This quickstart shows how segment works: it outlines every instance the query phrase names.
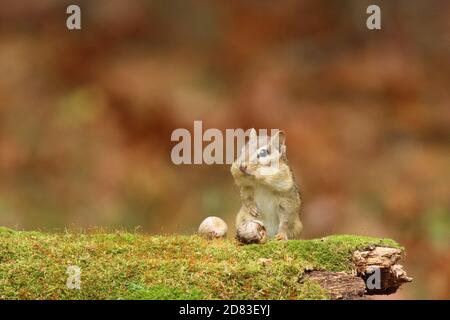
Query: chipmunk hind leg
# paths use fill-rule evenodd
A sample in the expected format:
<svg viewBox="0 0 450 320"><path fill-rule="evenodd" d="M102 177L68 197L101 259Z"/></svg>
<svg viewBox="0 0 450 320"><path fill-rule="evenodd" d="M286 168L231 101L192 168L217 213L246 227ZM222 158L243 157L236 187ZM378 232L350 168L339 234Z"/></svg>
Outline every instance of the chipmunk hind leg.
<svg viewBox="0 0 450 320"><path fill-rule="evenodd" d="M299 238L303 228L303 226L298 216L287 215L282 215L280 218L280 222L278 232L276 236L275 235L275 239L280 240L300 239Z"/></svg>
<svg viewBox="0 0 450 320"><path fill-rule="evenodd" d="M293 221L292 222L289 229L287 233L288 239L299 239L302 231L303 229L303 225L299 218L298 218Z"/></svg>

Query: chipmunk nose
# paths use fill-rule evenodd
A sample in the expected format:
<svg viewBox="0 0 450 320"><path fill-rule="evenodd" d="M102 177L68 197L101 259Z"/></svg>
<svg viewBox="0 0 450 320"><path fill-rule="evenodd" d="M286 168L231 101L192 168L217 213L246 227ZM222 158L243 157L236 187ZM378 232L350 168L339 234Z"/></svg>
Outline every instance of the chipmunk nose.
<svg viewBox="0 0 450 320"><path fill-rule="evenodd" d="M247 165L242 163L241 163L239 167L240 171L244 173L246 173Z"/></svg>

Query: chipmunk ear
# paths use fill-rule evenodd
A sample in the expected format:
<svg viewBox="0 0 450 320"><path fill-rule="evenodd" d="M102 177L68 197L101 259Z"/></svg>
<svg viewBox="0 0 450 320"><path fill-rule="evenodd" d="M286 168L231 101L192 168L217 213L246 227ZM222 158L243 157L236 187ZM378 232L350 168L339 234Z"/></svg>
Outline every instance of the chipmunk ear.
<svg viewBox="0 0 450 320"><path fill-rule="evenodd" d="M279 148L277 149L283 154L286 149L285 142L286 136L284 131L281 131L277 130L275 134L272 136L271 141L271 146L275 148Z"/></svg>

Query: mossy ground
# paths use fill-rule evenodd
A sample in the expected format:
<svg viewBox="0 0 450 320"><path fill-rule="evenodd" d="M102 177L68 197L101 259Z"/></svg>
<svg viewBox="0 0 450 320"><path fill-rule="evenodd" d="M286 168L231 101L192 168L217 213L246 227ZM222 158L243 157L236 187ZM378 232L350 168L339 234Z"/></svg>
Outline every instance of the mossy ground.
<svg viewBox="0 0 450 320"><path fill-rule="evenodd" d="M281 242L271 241L264 245L240 245L232 239L208 241L196 236L177 235L155 236L120 231L109 233L99 231L84 233L76 232L56 233L24 232L0 228L0 299L324 299L328 296L319 285L310 281L299 283L298 278L305 269L319 269L333 271L351 271L350 256L355 249L375 245L399 246L391 240L345 235L331 236L319 239ZM67 268L70 264L81 267L81 290L67 289Z"/></svg>

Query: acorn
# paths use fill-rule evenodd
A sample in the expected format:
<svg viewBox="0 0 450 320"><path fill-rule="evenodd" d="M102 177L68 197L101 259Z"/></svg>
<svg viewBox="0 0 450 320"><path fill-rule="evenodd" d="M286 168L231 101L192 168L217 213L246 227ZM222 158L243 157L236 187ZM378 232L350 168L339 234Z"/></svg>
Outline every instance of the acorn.
<svg viewBox="0 0 450 320"><path fill-rule="evenodd" d="M198 232L200 235L208 239L214 239L223 238L227 235L228 227L225 221L220 218L214 216L210 216L203 220L199 227Z"/></svg>
<svg viewBox="0 0 450 320"><path fill-rule="evenodd" d="M245 220L237 229L236 239L244 244L262 244L267 242L267 233L263 223L258 220Z"/></svg>

